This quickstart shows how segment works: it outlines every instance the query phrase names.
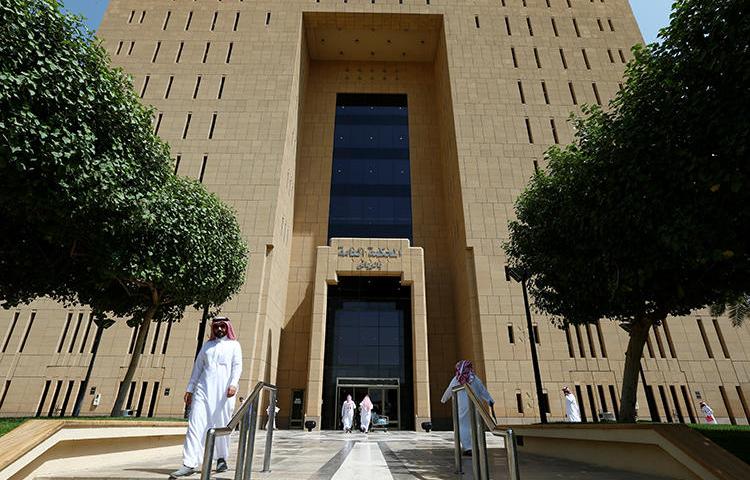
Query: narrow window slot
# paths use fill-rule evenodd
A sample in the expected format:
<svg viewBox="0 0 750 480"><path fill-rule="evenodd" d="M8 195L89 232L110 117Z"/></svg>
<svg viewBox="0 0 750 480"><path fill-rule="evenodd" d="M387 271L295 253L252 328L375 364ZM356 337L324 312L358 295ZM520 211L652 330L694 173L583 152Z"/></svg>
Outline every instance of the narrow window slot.
<svg viewBox="0 0 750 480"><path fill-rule="evenodd" d="M30 316L27 325L23 338L18 350L18 353L22 353L27 343L28 338L34 323L36 315L36 311L32 311Z"/></svg>
<svg viewBox="0 0 750 480"><path fill-rule="evenodd" d="M177 53L175 61L175 63L179 63L181 59L181 57L184 47L184 42L180 42Z"/></svg>
<svg viewBox="0 0 750 480"><path fill-rule="evenodd" d="M674 421L668 399L665 391L664 386L660 385L658 387L659 392L662 402L666 419L668 423L673 423Z"/></svg>
<svg viewBox="0 0 750 480"><path fill-rule="evenodd" d="M188 14L185 26L185 31L188 31L190 27L193 16L193 12L191 10Z"/></svg>
<svg viewBox="0 0 750 480"><path fill-rule="evenodd" d="M584 60L585 65L588 70L591 70L591 66L587 53L585 49L582 49L581 52L582 52L582 56Z"/></svg>
<svg viewBox="0 0 750 480"><path fill-rule="evenodd" d="M48 417L52 417L54 415L56 407L63 381L59 379L56 383L55 389L52 397L49 409L47 415Z"/></svg>
<svg viewBox="0 0 750 480"><path fill-rule="evenodd" d="M580 329L580 325L576 324L574 325L576 334L579 351L580 358L586 358L586 354L584 346L583 338Z"/></svg>
<svg viewBox="0 0 750 480"><path fill-rule="evenodd" d="M547 87L545 81L542 81L541 84L543 95L545 102L545 103L549 105L550 103L550 101Z"/></svg>
<svg viewBox="0 0 750 480"><path fill-rule="evenodd" d="M163 118L163 113L159 112L157 116L157 117L154 128L154 135L158 135Z"/></svg>
<svg viewBox="0 0 750 480"><path fill-rule="evenodd" d="M229 64L231 60L233 48L233 42L230 42L228 47L225 63Z"/></svg>
<svg viewBox="0 0 750 480"><path fill-rule="evenodd" d="M538 329L538 325L533 325L532 328L532 333L536 344L541 344L540 339L539 331Z"/></svg>
<svg viewBox="0 0 750 480"><path fill-rule="evenodd" d="M216 124L217 118L217 112L212 113L212 118L210 126L208 135L208 139L213 139L214 132Z"/></svg>
<svg viewBox="0 0 750 480"><path fill-rule="evenodd" d="M533 49L533 51L534 55L537 67L537 68L541 69L542 67L538 50L535 46Z"/></svg>
<svg viewBox="0 0 750 480"><path fill-rule="evenodd" d="M555 37L559 37L559 33L556 22L555 18L551 18L551 23L553 31Z"/></svg>
<svg viewBox="0 0 750 480"><path fill-rule="evenodd" d="M73 390L74 384L74 380L69 380L64 397L62 405L60 409L59 416L64 417L70 400L71 394Z"/></svg>
<svg viewBox="0 0 750 480"><path fill-rule="evenodd" d="M517 410L518 413L523 414L524 412L522 395L520 392L516 392L516 396Z"/></svg>
<svg viewBox="0 0 750 480"><path fill-rule="evenodd" d="M529 143L532 144L534 143L534 140L532 131L530 121L527 117L525 120L525 124L527 132Z"/></svg>
<svg viewBox="0 0 750 480"><path fill-rule="evenodd" d="M584 423L588 421L587 417L586 412L585 404L580 385L575 385L576 397L579 405L579 409L581 414L581 418ZM595 416L595 411L594 414Z"/></svg>
<svg viewBox="0 0 750 480"><path fill-rule="evenodd" d="M553 137L553 139L555 144L560 144L559 139L555 121L554 119L550 119L550 125Z"/></svg>
<svg viewBox="0 0 750 480"><path fill-rule="evenodd" d="M72 353L82 323L84 314L79 312L75 328L69 344L68 353Z"/></svg>
<svg viewBox="0 0 750 480"><path fill-rule="evenodd" d="M94 318L93 313L90 313L89 315L87 324L83 339L82 340L79 350L79 354L83 353L88 340Z"/></svg>
<svg viewBox="0 0 750 480"><path fill-rule="evenodd" d="M511 47L511 52L513 64L514 68L518 68L518 63L515 48L513 47Z"/></svg>
<svg viewBox="0 0 750 480"><path fill-rule="evenodd" d="M188 113L186 117L186 121L184 127L183 133L182 135L182 139L186 139L189 129L192 116L192 113Z"/></svg>
<svg viewBox="0 0 750 480"><path fill-rule="evenodd" d="M611 63L615 63L615 60L611 49L608 49L607 51L610 62Z"/></svg>
<svg viewBox="0 0 750 480"><path fill-rule="evenodd" d="M713 325L720 343L724 357L728 359L731 358L722 332L719 323L717 319L713 319Z"/></svg>
<svg viewBox="0 0 750 480"><path fill-rule="evenodd" d="M132 354L134 350L135 343L138 329L138 326L134 327L132 327L131 338L131 339L129 343L128 354Z"/></svg>
<svg viewBox="0 0 750 480"><path fill-rule="evenodd" d="M171 15L171 11L167 11L165 17L162 28L163 32L164 31L167 29L168 25Z"/></svg>
<svg viewBox="0 0 750 480"><path fill-rule="evenodd" d="M569 82L568 84L571 97L573 104L574 105L578 105L578 103L575 91L574 86L572 82Z"/></svg>
<svg viewBox="0 0 750 480"><path fill-rule="evenodd" d="M601 323L598 319L595 325L597 332L598 337L600 346L600 350L603 358L607 358L607 351L603 333L601 326Z"/></svg>
<svg viewBox="0 0 750 480"><path fill-rule="evenodd" d="M615 28L613 23L611 19L609 19L607 20L610 30L613 32L615 32Z"/></svg>
<svg viewBox="0 0 750 480"><path fill-rule="evenodd" d="M475 15L474 18L475 22L475 26L478 30L480 28L479 17Z"/></svg>
<svg viewBox="0 0 750 480"><path fill-rule="evenodd" d="M670 330L668 324L667 319L664 319L662 323L666 337L668 346L670 351L671 358L677 358L675 347L672 338Z"/></svg>
<svg viewBox="0 0 750 480"><path fill-rule="evenodd" d="M529 34L532 38L534 36L532 23L530 17L527 17L526 20L527 25L529 33Z"/></svg>
<svg viewBox="0 0 750 480"><path fill-rule="evenodd" d="M665 351L659 330L659 329L658 325L654 325L653 330L659 352L661 358L666 358L666 354Z"/></svg>
<svg viewBox="0 0 750 480"><path fill-rule="evenodd" d="M702 339L709 359L714 357L703 323L702 319L697 319L697 322Z"/></svg>
<svg viewBox="0 0 750 480"><path fill-rule="evenodd" d="M691 423L697 423L693 410L691 399L687 389L685 385L681 385L680 388L686 407Z"/></svg>
<svg viewBox="0 0 750 480"><path fill-rule="evenodd" d="M586 334L590 351L592 359L593 358L597 358L597 353L595 348L594 339L591 330L591 326L588 322L585 325Z"/></svg>
<svg viewBox="0 0 750 480"><path fill-rule="evenodd" d="M170 337L172 325L173 322L170 319L167 326L167 330L165 335L161 353L166 354L168 349L168 345Z"/></svg>
<svg viewBox="0 0 750 480"><path fill-rule="evenodd" d="M0 410L1 412L11 384L11 380L6 380L5 383L3 393L1 398L0 396Z"/></svg>
<svg viewBox="0 0 750 480"><path fill-rule="evenodd" d="M170 95L172 86L174 81L174 76L170 76L168 82L164 97L166 99L168 99Z"/></svg>
<svg viewBox="0 0 750 480"><path fill-rule="evenodd" d="M514 344L515 343L514 338L514 333L513 326L511 325L507 325L508 339L508 340L510 344Z"/></svg>
<svg viewBox="0 0 750 480"><path fill-rule="evenodd" d="M159 40L156 44L153 56L151 62L154 63L157 61L157 60L161 45L161 43Z"/></svg>
<svg viewBox="0 0 750 480"><path fill-rule="evenodd" d="M265 21L265 25L269 25L270 23L271 16L271 12L267 12L266 14Z"/></svg>
<svg viewBox="0 0 750 480"><path fill-rule="evenodd" d="M581 38L581 35L578 24L577 20L574 17L572 20L575 32L577 37Z"/></svg>
<svg viewBox="0 0 750 480"><path fill-rule="evenodd" d="M146 75L144 79L144 80L140 94L140 98L144 98L150 79L150 75Z"/></svg>
<svg viewBox="0 0 750 480"><path fill-rule="evenodd" d="M719 386L719 388L726 411L732 425L738 425L729 399L726 393L724 386Z"/></svg>
<svg viewBox="0 0 750 480"><path fill-rule="evenodd" d="M211 24L210 29L210 31L215 31L216 24L218 17L218 11L215 11L213 15Z"/></svg>
<svg viewBox="0 0 750 480"><path fill-rule="evenodd" d="M49 391L51 384L51 380L47 380L46 379L45 384L35 415L35 417L40 417L45 404L47 395Z"/></svg>
<svg viewBox="0 0 750 480"><path fill-rule="evenodd" d="M618 49L618 53L621 61L621 63L626 63L626 59L624 53L622 49Z"/></svg>
<svg viewBox="0 0 750 480"><path fill-rule="evenodd" d="M674 385L670 385L669 387L672 399L675 409L675 413L680 424L681 423L685 423L685 420L679 400L676 389Z"/></svg>
<svg viewBox="0 0 750 480"><path fill-rule="evenodd" d="M233 31L237 31L238 29L239 22L240 18L240 12L236 12L233 27Z"/></svg>
<svg viewBox="0 0 750 480"><path fill-rule="evenodd" d="M194 88L193 97L191 98L196 99L199 93L200 86L201 84L202 78L201 76L197 76L196 83Z"/></svg>
<svg viewBox="0 0 750 480"><path fill-rule="evenodd" d="M646 338L646 345L649 357L650 358L655 358L653 346L650 335L650 332L649 334Z"/></svg>
<svg viewBox="0 0 750 480"><path fill-rule="evenodd" d="M507 35L512 35L510 22L509 17L506 16L505 19L505 23Z"/></svg>
<svg viewBox="0 0 750 480"><path fill-rule="evenodd" d="M575 358L575 355L570 330L570 326L566 324L564 329L568 348L569 357L571 358Z"/></svg>
<svg viewBox="0 0 750 480"><path fill-rule="evenodd" d="M123 41L120 41L118 44L115 55L120 55L120 54L122 50L123 45Z"/></svg>
<svg viewBox="0 0 750 480"><path fill-rule="evenodd" d="M68 330L72 321L73 313L69 312L67 315L66 320L56 351L57 353L61 353L63 345L64 345Z"/></svg>
<svg viewBox="0 0 750 480"><path fill-rule="evenodd" d="M149 405L148 413L148 417L153 418L160 388L160 382L155 382L154 385Z"/></svg>
<svg viewBox="0 0 750 480"><path fill-rule="evenodd" d="M217 96L217 99L222 99L224 89L225 85L226 77L224 76L222 76L220 82L219 88Z"/></svg>
<svg viewBox="0 0 750 480"><path fill-rule="evenodd" d="M212 43L208 42L207 41L206 45L202 59L202 63L206 64L211 44Z"/></svg>
<svg viewBox="0 0 750 480"><path fill-rule="evenodd" d="M568 66L565 54L563 48L559 49L560 56L563 68L568 70Z"/></svg>
<svg viewBox="0 0 750 480"><path fill-rule="evenodd" d="M598 105L602 105L602 101L600 97L599 91L596 83L592 83L592 88L596 101Z"/></svg>
<svg viewBox="0 0 750 480"><path fill-rule="evenodd" d="M142 11L139 21L139 24L142 24L144 20L146 15L146 11Z"/></svg>
<svg viewBox="0 0 750 480"><path fill-rule="evenodd" d="M612 402L614 414L617 421L619 421L619 412L618 397L616 393L615 387L613 385L609 385L609 389L610 397Z"/></svg>
<svg viewBox="0 0 750 480"><path fill-rule="evenodd" d="M523 88L522 81L518 81L517 83L520 100L522 104L525 104L526 102Z"/></svg>
<svg viewBox="0 0 750 480"><path fill-rule="evenodd" d="M591 385L586 385L587 395L592 414L592 419L594 423L599 423L599 417L598 413L599 411L597 408L594 395L593 390Z"/></svg>
<svg viewBox="0 0 750 480"><path fill-rule="evenodd" d="M208 155L204 154L202 161L199 177L199 182L203 183L206 168L208 159Z"/></svg>
<svg viewBox="0 0 750 480"><path fill-rule="evenodd" d="M601 385L597 385L597 390L598 392L601 409L604 412L608 412L611 410L609 410L605 394L604 387Z"/></svg>
<svg viewBox="0 0 750 480"><path fill-rule="evenodd" d="M743 409L743 411L747 421L750 423L750 410L743 389L738 385L735 387ZM2 400L0 400L0 409L2 406ZM6 389L7 391L7 384Z"/></svg>
<svg viewBox="0 0 750 480"><path fill-rule="evenodd" d="M604 31L604 28L602 22L600 18L598 18L596 19L598 27L600 31Z"/></svg>
<svg viewBox="0 0 750 480"><path fill-rule="evenodd" d="M128 56L132 55L133 49L134 49L135 41L131 41L129 47L127 54Z"/></svg>

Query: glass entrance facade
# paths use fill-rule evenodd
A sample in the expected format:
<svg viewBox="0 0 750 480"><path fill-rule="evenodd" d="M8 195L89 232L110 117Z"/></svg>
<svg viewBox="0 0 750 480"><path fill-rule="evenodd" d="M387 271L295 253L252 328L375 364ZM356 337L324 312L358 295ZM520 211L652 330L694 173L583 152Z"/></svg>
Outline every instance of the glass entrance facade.
<svg viewBox="0 0 750 480"><path fill-rule="evenodd" d="M411 313L411 288L401 285L398 277L340 277L339 284L328 286L328 298L323 385L322 429L338 429L340 425L340 407L347 394L351 394L357 405L368 392L378 414L388 416L393 428L413 429L413 391Z"/></svg>
<svg viewBox="0 0 750 480"><path fill-rule="evenodd" d="M399 94L338 94L336 110L328 237L383 238L401 238L412 239L412 221L407 96Z"/></svg>

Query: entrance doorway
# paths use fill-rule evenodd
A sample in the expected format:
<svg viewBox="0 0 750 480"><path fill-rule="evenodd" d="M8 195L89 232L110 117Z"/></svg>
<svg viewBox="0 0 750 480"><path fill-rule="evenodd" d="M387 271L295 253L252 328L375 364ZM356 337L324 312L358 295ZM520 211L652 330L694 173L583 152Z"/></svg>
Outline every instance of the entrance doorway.
<svg viewBox="0 0 750 480"><path fill-rule="evenodd" d="M368 392L377 414L389 416L389 428L414 429L411 292L411 287L402 285L399 277L340 276L338 285L328 285L325 354L323 376L323 402L321 412L321 425L323 429L336 430L341 426L340 409L347 394L351 394L357 406ZM358 425L358 416L353 424Z"/></svg>
<svg viewBox="0 0 750 480"><path fill-rule="evenodd" d="M359 405L365 395L369 395L373 406L373 411L379 415L388 417L388 429L401 429L400 412L401 408L400 401L400 390L399 379L377 379L343 378L339 377L337 381L337 394L338 404L331 406L335 409L334 416L341 416L340 407L346 399L347 395L351 395L356 405L355 417L353 423L353 429L358 429L360 424Z"/></svg>

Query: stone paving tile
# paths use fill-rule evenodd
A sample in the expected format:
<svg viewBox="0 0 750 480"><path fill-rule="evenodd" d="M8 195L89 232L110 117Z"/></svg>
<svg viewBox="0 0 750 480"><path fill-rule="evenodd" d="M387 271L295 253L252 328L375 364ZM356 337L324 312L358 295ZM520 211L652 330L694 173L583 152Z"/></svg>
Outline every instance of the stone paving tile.
<svg viewBox="0 0 750 480"><path fill-rule="evenodd" d="M451 479L471 480L471 460L467 457L462 458L464 474L459 475L454 472L452 441L452 433L448 432L417 433L413 432L380 432L367 435L357 433L325 432L277 431L274 436L274 446L270 472L261 472L264 446L265 432L258 432L253 467L253 478L283 480L319 480L337 478L379 480L434 480ZM48 474L36 478L40 480L117 480L164 479L181 464L181 447L169 447L154 454L109 461L106 465L96 463L95 459L85 465L72 465L56 476ZM664 480L657 477L641 475L580 463L527 454L520 454L521 480L544 480L560 478L580 480ZM491 478L504 480L507 476L507 463L501 439L488 437ZM212 479L227 480L235 478L232 469L224 473L212 475ZM237 451L237 434L231 437L232 453ZM229 463L232 468L235 460L231 458ZM200 475L194 475L189 479L198 479Z"/></svg>

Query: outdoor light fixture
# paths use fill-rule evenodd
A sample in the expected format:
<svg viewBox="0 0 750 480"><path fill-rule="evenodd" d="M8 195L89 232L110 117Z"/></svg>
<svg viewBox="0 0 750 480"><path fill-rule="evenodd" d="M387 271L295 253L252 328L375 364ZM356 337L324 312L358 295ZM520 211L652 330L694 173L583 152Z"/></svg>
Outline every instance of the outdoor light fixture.
<svg viewBox="0 0 750 480"><path fill-rule="evenodd" d="M546 413L547 411L545 404L537 351L536 348L536 340L532 324L530 309L526 285L528 278L528 273L524 271L506 265L505 270L506 280L509 281L512 279L521 284L522 288L527 324L527 328L529 335L532 361L537 399L541 423L546 425L547 421Z"/></svg>
<svg viewBox="0 0 750 480"><path fill-rule="evenodd" d="M427 421L429 422L423 422L421 423L421 427L424 431L428 433L432 430L432 426L431 422Z"/></svg>
<svg viewBox="0 0 750 480"><path fill-rule="evenodd" d="M305 421L304 425L306 429L310 432L317 426L316 421L312 420L307 420L309 421Z"/></svg>

